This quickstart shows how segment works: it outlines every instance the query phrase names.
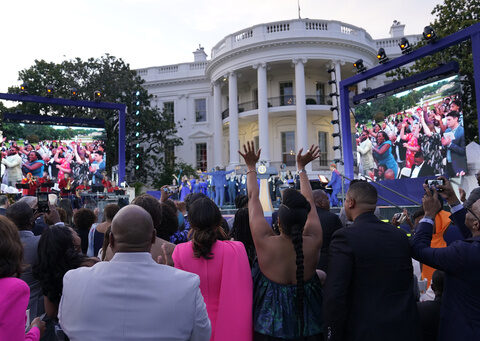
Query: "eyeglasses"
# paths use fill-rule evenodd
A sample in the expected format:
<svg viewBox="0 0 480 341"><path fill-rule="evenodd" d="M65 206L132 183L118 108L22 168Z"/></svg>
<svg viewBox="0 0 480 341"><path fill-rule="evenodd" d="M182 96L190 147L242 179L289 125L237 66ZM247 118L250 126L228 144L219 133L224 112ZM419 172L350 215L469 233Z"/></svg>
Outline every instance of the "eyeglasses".
<svg viewBox="0 0 480 341"><path fill-rule="evenodd" d="M469 208L466 208L467 211L473 215L476 220L480 222L480 218Z"/></svg>

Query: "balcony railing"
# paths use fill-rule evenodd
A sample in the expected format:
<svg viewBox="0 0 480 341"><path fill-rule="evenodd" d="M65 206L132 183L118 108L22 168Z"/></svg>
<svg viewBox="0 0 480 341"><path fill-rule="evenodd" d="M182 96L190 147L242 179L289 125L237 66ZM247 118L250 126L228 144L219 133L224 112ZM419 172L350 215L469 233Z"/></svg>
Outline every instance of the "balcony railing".
<svg viewBox="0 0 480 341"><path fill-rule="evenodd" d="M296 105L296 97L293 95L284 95L286 96L272 97L268 98L268 107L292 106ZM306 95L306 105L331 105L331 101L329 97L322 95ZM254 110L258 109L258 101L250 101L238 104L238 113ZM222 119L229 117L229 110L228 108L222 111Z"/></svg>

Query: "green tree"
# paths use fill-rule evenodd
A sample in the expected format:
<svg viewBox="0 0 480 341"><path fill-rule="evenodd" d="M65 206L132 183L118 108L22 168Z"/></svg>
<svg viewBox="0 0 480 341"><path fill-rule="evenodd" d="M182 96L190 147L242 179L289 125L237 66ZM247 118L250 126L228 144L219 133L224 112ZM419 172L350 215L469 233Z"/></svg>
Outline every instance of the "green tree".
<svg viewBox="0 0 480 341"><path fill-rule="evenodd" d="M166 161L163 156L166 145L175 146L182 144L182 139L176 136L176 128L179 123L174 122L173 113L162 111L149 105L151 96L141 85L145 82L121 59L107 54L99 58L92 58L85 60L78 58L64 61L58 64L41 60L35 60L34 64L29 68L19 72L19 80L28 83L28 93L38 95L45 95L46 85L53 85L55 89L54 97L70 98L70 88L77 88L79 99L92 100L94 91L102 91L102 101L108 102L125 103L127 107L126 134L126 150L127 174L134 174L135 179L128 179L150 184L160 177L165 170ZM64 107L33 103L20 103L17 107L8 109L11 113L17 110L31 114L52 115L63 117L75 117L96 118L104 120L107 134L106 144L107 162L107 169L118 162L118 114L113 111L72 107ZM9 87L9 93L18 93L19 89L15 87ZM70 132L63 132L71 137ZM7 110L0 107L1 112ZM135 114L138 109L139 115Z"/></svg>
<svg viewBox="0 0 480 341"><path fill-rule="evenodd" d="M434 68L439 64L454 60L458 62L460 67L461 82L463 87L462 94L462 110L464 115L465 133L467 142L474 141L478 141L478 126L476 110L477 106L474 94L473 62L472 58L471 41L467 41L416 61L411 67L399 69L386 75L399 79ZM432 12L436 17L430 25L435 31L438 37L442 38L466 28L480 21L480 1L476 0L444 0L443 4L436 5ZM425 45L427 42L421 41L414 47L415 49Z"/></svg>

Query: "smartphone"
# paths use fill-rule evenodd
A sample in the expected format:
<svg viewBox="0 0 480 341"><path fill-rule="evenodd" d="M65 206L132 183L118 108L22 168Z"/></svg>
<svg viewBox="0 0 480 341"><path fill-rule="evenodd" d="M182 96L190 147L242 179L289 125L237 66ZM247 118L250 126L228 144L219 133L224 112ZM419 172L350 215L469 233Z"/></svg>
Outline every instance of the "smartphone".
<svg viewBox="0 0 480 341"><path fill-rule="evenodd" d="M47 213L49 212L49 208L48 193L43 193L41 192L37 194L37 200L38 212Z"/></svg>
<svg viewBox="0 0 480 341"><path fill-rule="evenodd" d="M442 179L430 179L432 180L427 180L427 184L429 188L439 190L438 186L444 186L444 180Z"/></svg>

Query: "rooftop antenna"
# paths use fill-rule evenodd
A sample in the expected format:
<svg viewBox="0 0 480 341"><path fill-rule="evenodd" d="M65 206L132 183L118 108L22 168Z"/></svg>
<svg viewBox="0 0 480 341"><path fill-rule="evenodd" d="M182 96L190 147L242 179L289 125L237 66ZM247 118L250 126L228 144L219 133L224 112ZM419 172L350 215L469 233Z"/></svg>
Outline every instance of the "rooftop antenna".
<svg viewBox="0 0 480 341"><path fill-rule="evenodd" d="M298 10L298 19L301 19L301 17L300 10L301 12L300 5L300 0L297 0Z"/></svg>

